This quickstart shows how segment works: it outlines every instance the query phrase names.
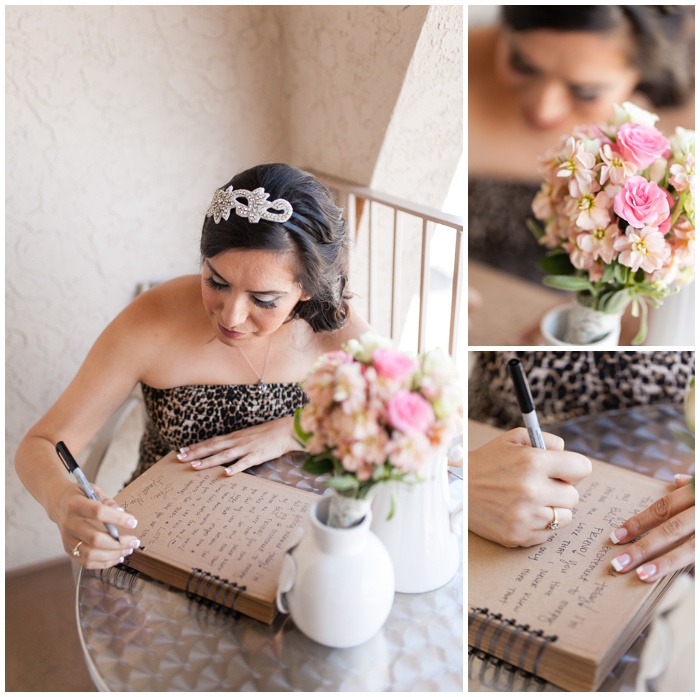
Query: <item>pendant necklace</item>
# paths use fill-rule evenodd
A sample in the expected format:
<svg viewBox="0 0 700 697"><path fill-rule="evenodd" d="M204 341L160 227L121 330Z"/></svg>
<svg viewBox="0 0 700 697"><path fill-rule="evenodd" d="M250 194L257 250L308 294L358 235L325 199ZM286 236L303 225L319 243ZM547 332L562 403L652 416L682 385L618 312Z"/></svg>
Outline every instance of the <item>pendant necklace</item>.
<svg viewBox="0 0 700 697"><path fill-rule="evenodd" d="M255 375L258 379L258 391L262 394L267 393L269 386L264 381L264 376L269 356L272 340L272 335L269 342L262 371L259 375L241 347L237 346L245 360Z"/></svg>

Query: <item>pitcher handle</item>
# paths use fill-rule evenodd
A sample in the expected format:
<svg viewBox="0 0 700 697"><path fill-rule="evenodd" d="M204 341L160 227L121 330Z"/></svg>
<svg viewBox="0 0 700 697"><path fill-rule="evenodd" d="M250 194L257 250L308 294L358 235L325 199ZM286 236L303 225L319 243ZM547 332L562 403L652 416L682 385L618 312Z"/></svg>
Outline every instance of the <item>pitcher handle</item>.
<svg viewBox="0 0 700 697"><path fill-rule="evenodd" d="M286 595L294 586L296 574L296 566L293 557L288 551L283 558L282 567L280 571L276 601L277 606L280 612L284 614L289 614L289 610L286 599Z"/></svg>

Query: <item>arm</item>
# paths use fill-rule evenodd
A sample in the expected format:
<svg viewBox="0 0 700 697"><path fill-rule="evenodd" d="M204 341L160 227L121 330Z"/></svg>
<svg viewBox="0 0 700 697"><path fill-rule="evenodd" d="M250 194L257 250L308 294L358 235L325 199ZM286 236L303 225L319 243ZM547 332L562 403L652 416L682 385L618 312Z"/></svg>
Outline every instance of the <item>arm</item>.
<svg viewBox="0 0 700 697"><path fill-rule="evenodd" d="M103 502L91 501L83 494L76 481L68 476L55 451L55 443L62 439L76 456L128 396L139 378L141 366L146 358L147 337L138 331L141 303L135 309L130 307L114 320L97 340L72 382L49 410L30 430L20 444L15 457L15 467L21 482L46 511L50 519L58 526L65 550L69 553L81 542L79 562L87 568L104 568L116 563L136 546L137 540L132 534L120 535L120 542L113 540L105 529L104 523L111 523L128 530L136 525L133 517L122 511L96 487L96 492Z"/></svg>
<svg viewBox="0 0 700 697"><path fill-rule="evenodd" d="M579 496L573 485L591 473L591 463L585 456L563 450L563 439L543 432L546 450L531 447L527 431L523 428L517 428L498 437L480 448L469 453L468 468L468 528L483 537L508 547L522 546L526 547L541 543L552 534L547 525L553 519L552 507L556 508L559 526L568 525L572 519L571 509L576 506Z"/></svg>
<svg viewBox="0 0 700 697"><path fill-rule="evenodd" d="M190 463L195 471L231 463L222 473L230 476L293 451L300 451L302 447L296 437L293 416L289 416L205 440L182 449L178 457L180 461ZM363 333L372 331L371 326L351 310L346 324L340 329L336 331L314 336L317 342L316 349L318 355L339 349L352 338L359 338Z"/></svg>

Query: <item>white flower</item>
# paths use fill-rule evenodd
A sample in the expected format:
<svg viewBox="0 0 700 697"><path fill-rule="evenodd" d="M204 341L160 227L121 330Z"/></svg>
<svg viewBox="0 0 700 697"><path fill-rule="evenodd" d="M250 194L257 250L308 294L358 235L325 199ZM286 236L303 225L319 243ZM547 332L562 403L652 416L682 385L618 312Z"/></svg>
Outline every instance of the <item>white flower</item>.
<svg viewBox="0 0 700 697"><path fill-rule="evenodd" d="M615 114L613 118L612 123L615 127L619 127L622 123L629 122L635 123L651 127L655 127L655 122L659 120L659 116L643 109L630 102L624 102L621 107L615 103Z"/></svg>
<svg viewBox="0 0 700 697"><path fill-rule="evenodd" d="M688 154L695 155L695 132L680 127L676 127L675 134L669 138L672 150L672 159L682 162Z"/></svg>

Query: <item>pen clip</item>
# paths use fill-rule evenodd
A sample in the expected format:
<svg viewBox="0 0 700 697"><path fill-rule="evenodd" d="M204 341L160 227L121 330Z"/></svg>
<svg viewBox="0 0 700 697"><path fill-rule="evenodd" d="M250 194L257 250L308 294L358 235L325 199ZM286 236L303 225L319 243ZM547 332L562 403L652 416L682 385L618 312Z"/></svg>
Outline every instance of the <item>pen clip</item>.
<svg viewBox="0 0 700 697"><path fill-rule="evenodd" d="M78 467L77 463L72 456L70 452L62 440L56 444L56 451L58 455L68 472L71 473Z"/></svg>

